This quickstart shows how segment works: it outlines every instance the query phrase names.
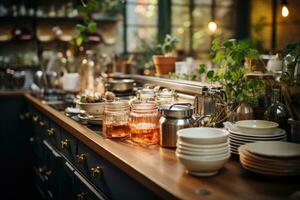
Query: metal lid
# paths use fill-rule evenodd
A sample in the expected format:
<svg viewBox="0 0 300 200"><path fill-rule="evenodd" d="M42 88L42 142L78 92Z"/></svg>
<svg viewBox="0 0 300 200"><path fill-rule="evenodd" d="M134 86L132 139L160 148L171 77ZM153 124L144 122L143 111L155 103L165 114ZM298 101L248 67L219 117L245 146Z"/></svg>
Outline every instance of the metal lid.
<svg viewBox="0 0 300 200"><path fill-rule="evenodd" d="M177 118L188 118L192 117L194 108L193 107L192 105L187 103L188 104L176 104L164 106L163 106L159 109L162 111L162 115L166 117Z"/></svg>
<svg viewBox="0 0 300 200"><path fill-rule="evenodd" d="M112 83L132 83L136 82L132 79L112 79L114 80L110 80L107 82Z"/></svg>
<svg viewBox="0 0 300 200"><path fill-rule="evenodd" d="M105 111L123 111L128 110L130 109L129 102L130 101L124 100L119 100L121 101L116 101L106 102L105 105Z"/></svg>

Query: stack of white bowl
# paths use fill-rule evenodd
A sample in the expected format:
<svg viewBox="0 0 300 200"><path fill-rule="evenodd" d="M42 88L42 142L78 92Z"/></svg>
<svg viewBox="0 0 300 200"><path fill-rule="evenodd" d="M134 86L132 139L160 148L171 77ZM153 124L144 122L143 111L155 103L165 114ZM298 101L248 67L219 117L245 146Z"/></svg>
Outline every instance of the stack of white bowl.
<svg viewBox="0 0 300 200"><path fill-rule="evenodd" d="M177 145L176 154L177 158L186 168L188 173L193 175L200 176L208 176L215 175L224 165L228 161L230 157L230 149L229 145L228 138L229 133L225 129L211 128L206 128L192 128L182 129L177 132L178 139L177 140Z"/></svg>

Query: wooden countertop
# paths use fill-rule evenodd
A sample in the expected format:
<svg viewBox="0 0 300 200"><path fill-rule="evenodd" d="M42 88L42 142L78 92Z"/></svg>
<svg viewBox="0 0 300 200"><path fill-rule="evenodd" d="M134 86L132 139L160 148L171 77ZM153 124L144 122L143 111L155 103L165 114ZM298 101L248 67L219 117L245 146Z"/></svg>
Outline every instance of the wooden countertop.
<svg viewBox="0 0 300 200"><path fill-rule="evenodd" d="M185 169L176 159L174 150L166 149L155 146L148 148L135 145L128 142L119 142L103 138L88 128L74 121L58 111L44 104L39 100L29 94L25 94L26 99L43 113L49 117L65 129L100 155L108 160L125 172L134 179L164 199L257 199L288 199L290 195L297 191L300 191L300 184L299 177L295 177L284 180L268 179L248 172L242 169L237 159L231 159L220 172L217 176L203 178L191 176L185 173ZM202 195L199 191L204 189L210 194Z"/></svg>

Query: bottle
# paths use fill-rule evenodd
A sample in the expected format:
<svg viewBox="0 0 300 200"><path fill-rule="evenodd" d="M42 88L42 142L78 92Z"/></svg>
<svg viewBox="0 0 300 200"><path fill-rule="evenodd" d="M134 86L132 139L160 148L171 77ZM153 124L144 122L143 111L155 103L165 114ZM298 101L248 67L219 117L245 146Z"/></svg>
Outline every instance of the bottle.
<svg viewBox="0 0 300 200"><path fill-rule="evenodd" d="M280 89L275 88L275 89L272 90L272 101L271 105L267 108L264 114L264 119L267 120L271 121L276 122L279 124L279 127L285 130L289 129L288 128L288 122L289 114L287 108L284 104L280 102Z"/></svg>

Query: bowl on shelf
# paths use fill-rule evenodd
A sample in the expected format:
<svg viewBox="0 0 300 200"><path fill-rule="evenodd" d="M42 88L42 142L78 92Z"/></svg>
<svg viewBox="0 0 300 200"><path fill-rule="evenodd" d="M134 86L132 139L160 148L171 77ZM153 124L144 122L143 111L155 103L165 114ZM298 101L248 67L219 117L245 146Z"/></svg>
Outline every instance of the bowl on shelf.
<svg viewBox="0 0 300 200"><path fill-rule="evenodd" d="M225 129L213 128L208 128L203 127L199 128L192 128L182 129L177 132L177 135L180 140L180 141L191 144L195 144L199 145L200 144L204 145L207 144L216 144L225 143L227 140L229 133Z"/></svg>
<svg viewBox="0 0 300 200"><path fill-rule="evenodd" d="M91 103L83 103L79 101L76 102L77 104L80 108L80 109L84 110L89 114L95 116L93 117L102 116L104 115L104 110L105 102Z"/></svg>
<svg viewBox="0 0 300 200"><path fill-rule="evenodd" d="M276 131L277 126L278 128L278 123L270 121L262 120L244 120L236 122L236 126L244 133L248 133L260 135L258 134L271 134Z"/></svg>

